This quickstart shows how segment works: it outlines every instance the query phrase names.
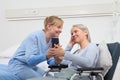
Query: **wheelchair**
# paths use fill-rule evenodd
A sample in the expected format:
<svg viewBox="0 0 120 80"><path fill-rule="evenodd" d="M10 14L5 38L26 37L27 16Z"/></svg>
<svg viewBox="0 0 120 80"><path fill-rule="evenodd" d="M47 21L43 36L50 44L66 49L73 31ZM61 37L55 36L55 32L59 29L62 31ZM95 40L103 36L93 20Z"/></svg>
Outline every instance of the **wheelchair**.
<svg viewBox="0 0 120 80"><path fill-rule="evenodd" d="M105 70L102 67L96 67L96 68L79 68L74 72L74 74L72 74L69 78L69 79L66 80L76 80L76 79L74 79L76 76L80 76L83 77L83 76L88 76L91 77L89 80L104 80L102 75L102 70ZM57 66L49 66L50 70L48 71L48 73L51 72L53 73L55 72L56 73L57 72L57 73L60 73L62 69L65 69L68 68L68 65L62 65L62 64ZM66 71L65 75L69 72ZM64 74L60 76L63 76ZM80 79L80 80L83 80L83 79ZM78 78L77 80L79 80ZM70 71L71 72L71 71ZM54 76L54 75L53 75ZM55 80L55 79L54 79ZM87 80L88 80L88 79Z"/></svg>
<svg viewBox="0 0 120 80"><path fill-rule="evenodd" d="M57 72L58 73L62 72L60 71L68 68L68 65L62 65L62 64L55 66L48 66L50 69L46 74L45 77L41 78L37 78L29 79L27 80L75 80L75 77L78 76L82 77L83 76L89 76L92 78L89 80L112 80L113 78L114 73L117 65L118 59L119 61L120 51L120 44L117 42L113 42L115 43L107 43L108 48L111 54L112 59L113 63L111 68L109 70L105 76L102 75L102 71L105 69L103 67L89 68L79 68L73 73L75 74L72 74L69 78L69 79L62 78L62 75L61 78L55 78L53 74L53 77L48 77L50 76L47 77L46 75L50 73L50 72L55 73ZM84 79L76 79L79 80L86 80Z"/></svg>
<svg viewBox="0 0 120 80"><path fill-rule="evenodd" d="M102 75L102 71L105 69L103 67L89 68L78 68L76 73L75 74L71 76L70 80L74 80L74 77L77 75L82 76L86 76L86 75L94 77L91 79L94 80L112 80L116 67L120 56L120 44L117 42L113 42L115 43L107 43L107 46L111 54L112 59L113 63L111 68L109 70L105 76ZM59 73L61 69L69 67L66 65L59 65L57 66L49 66L51 72L52 71L56 71L56 69Z"/></svg>

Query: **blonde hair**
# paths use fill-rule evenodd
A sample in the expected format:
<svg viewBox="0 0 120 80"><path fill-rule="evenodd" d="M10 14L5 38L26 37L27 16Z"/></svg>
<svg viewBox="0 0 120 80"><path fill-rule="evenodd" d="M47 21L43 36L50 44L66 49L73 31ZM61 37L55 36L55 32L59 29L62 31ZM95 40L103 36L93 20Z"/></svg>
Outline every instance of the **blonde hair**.
<svg viewBox="0 0 120 80"><path fill-rule="evenodd" d="M46 30L47 28L48 23L50 25L55 25L62 26L64 22L62 19L56 16L48 16L50 17L46 17L44 21L44 26Z"/></svg>
<svg viewBox="0 0 120 80"><path fill-rule="evenodd" d="M85 31L83 30L87 30L88 32L87 38L89 41L90 43L91 41L91 40L89 32L88 28L82 24L75 24L77 25L73 25L73 27L77 27L82 30Z"/></svg>

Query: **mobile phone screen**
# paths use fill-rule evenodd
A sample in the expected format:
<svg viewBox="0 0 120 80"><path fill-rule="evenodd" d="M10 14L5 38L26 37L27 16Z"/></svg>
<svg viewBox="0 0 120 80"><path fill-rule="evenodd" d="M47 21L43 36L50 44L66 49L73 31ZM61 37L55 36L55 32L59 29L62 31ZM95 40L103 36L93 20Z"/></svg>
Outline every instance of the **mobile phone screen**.
<svg viewBox="0 0 120 80"><path fill-rule="evenodd" d="M52 47L54 47L54 44L59 44L59 38L52 38Z"/></svg>

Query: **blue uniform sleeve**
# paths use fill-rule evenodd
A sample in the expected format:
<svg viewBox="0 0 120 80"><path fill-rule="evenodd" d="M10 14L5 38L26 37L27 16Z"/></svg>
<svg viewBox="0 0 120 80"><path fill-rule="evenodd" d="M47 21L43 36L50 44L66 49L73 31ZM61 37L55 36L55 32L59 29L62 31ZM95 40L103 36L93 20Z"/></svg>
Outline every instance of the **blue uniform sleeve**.
<svg viewBox="0 0 120 80"><path fill-rule="evenodd" d="M47 60L48 65L52 66L53 65L58 65L55 63L55 59L53 57Z"/></svg>
<svg viewBox="0 0 120 80"><path fill-rule="evenodd" d="M41 62L46 60L46 56L45 53L40 53L38 46L38 42L36 37L32 34L33 35L28 36L24 41L23 44L25 48L25 59L27 64L31 66L34 66Z"/></svg>
<svg viewBox="0 0 120 80"><path fill-rule="evenodd" d="M46 56L41 54L42 55L30 55L32 56L28 59L27 63L32 66L34 66L41 62L46 60Z"/></svg>

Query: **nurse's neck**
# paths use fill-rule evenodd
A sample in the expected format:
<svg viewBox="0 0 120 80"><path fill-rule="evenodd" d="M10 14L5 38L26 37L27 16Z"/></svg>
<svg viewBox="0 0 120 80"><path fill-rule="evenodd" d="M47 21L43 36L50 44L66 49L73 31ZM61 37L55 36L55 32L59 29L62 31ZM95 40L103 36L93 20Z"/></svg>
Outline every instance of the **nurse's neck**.
<svg viewBox="0 0 120 80"><path fill-rule="evenodd" d="M49 32L49 31L43 29L44 33L45 31L46 43L48 43L51 38L51 36Z"/></svg>

